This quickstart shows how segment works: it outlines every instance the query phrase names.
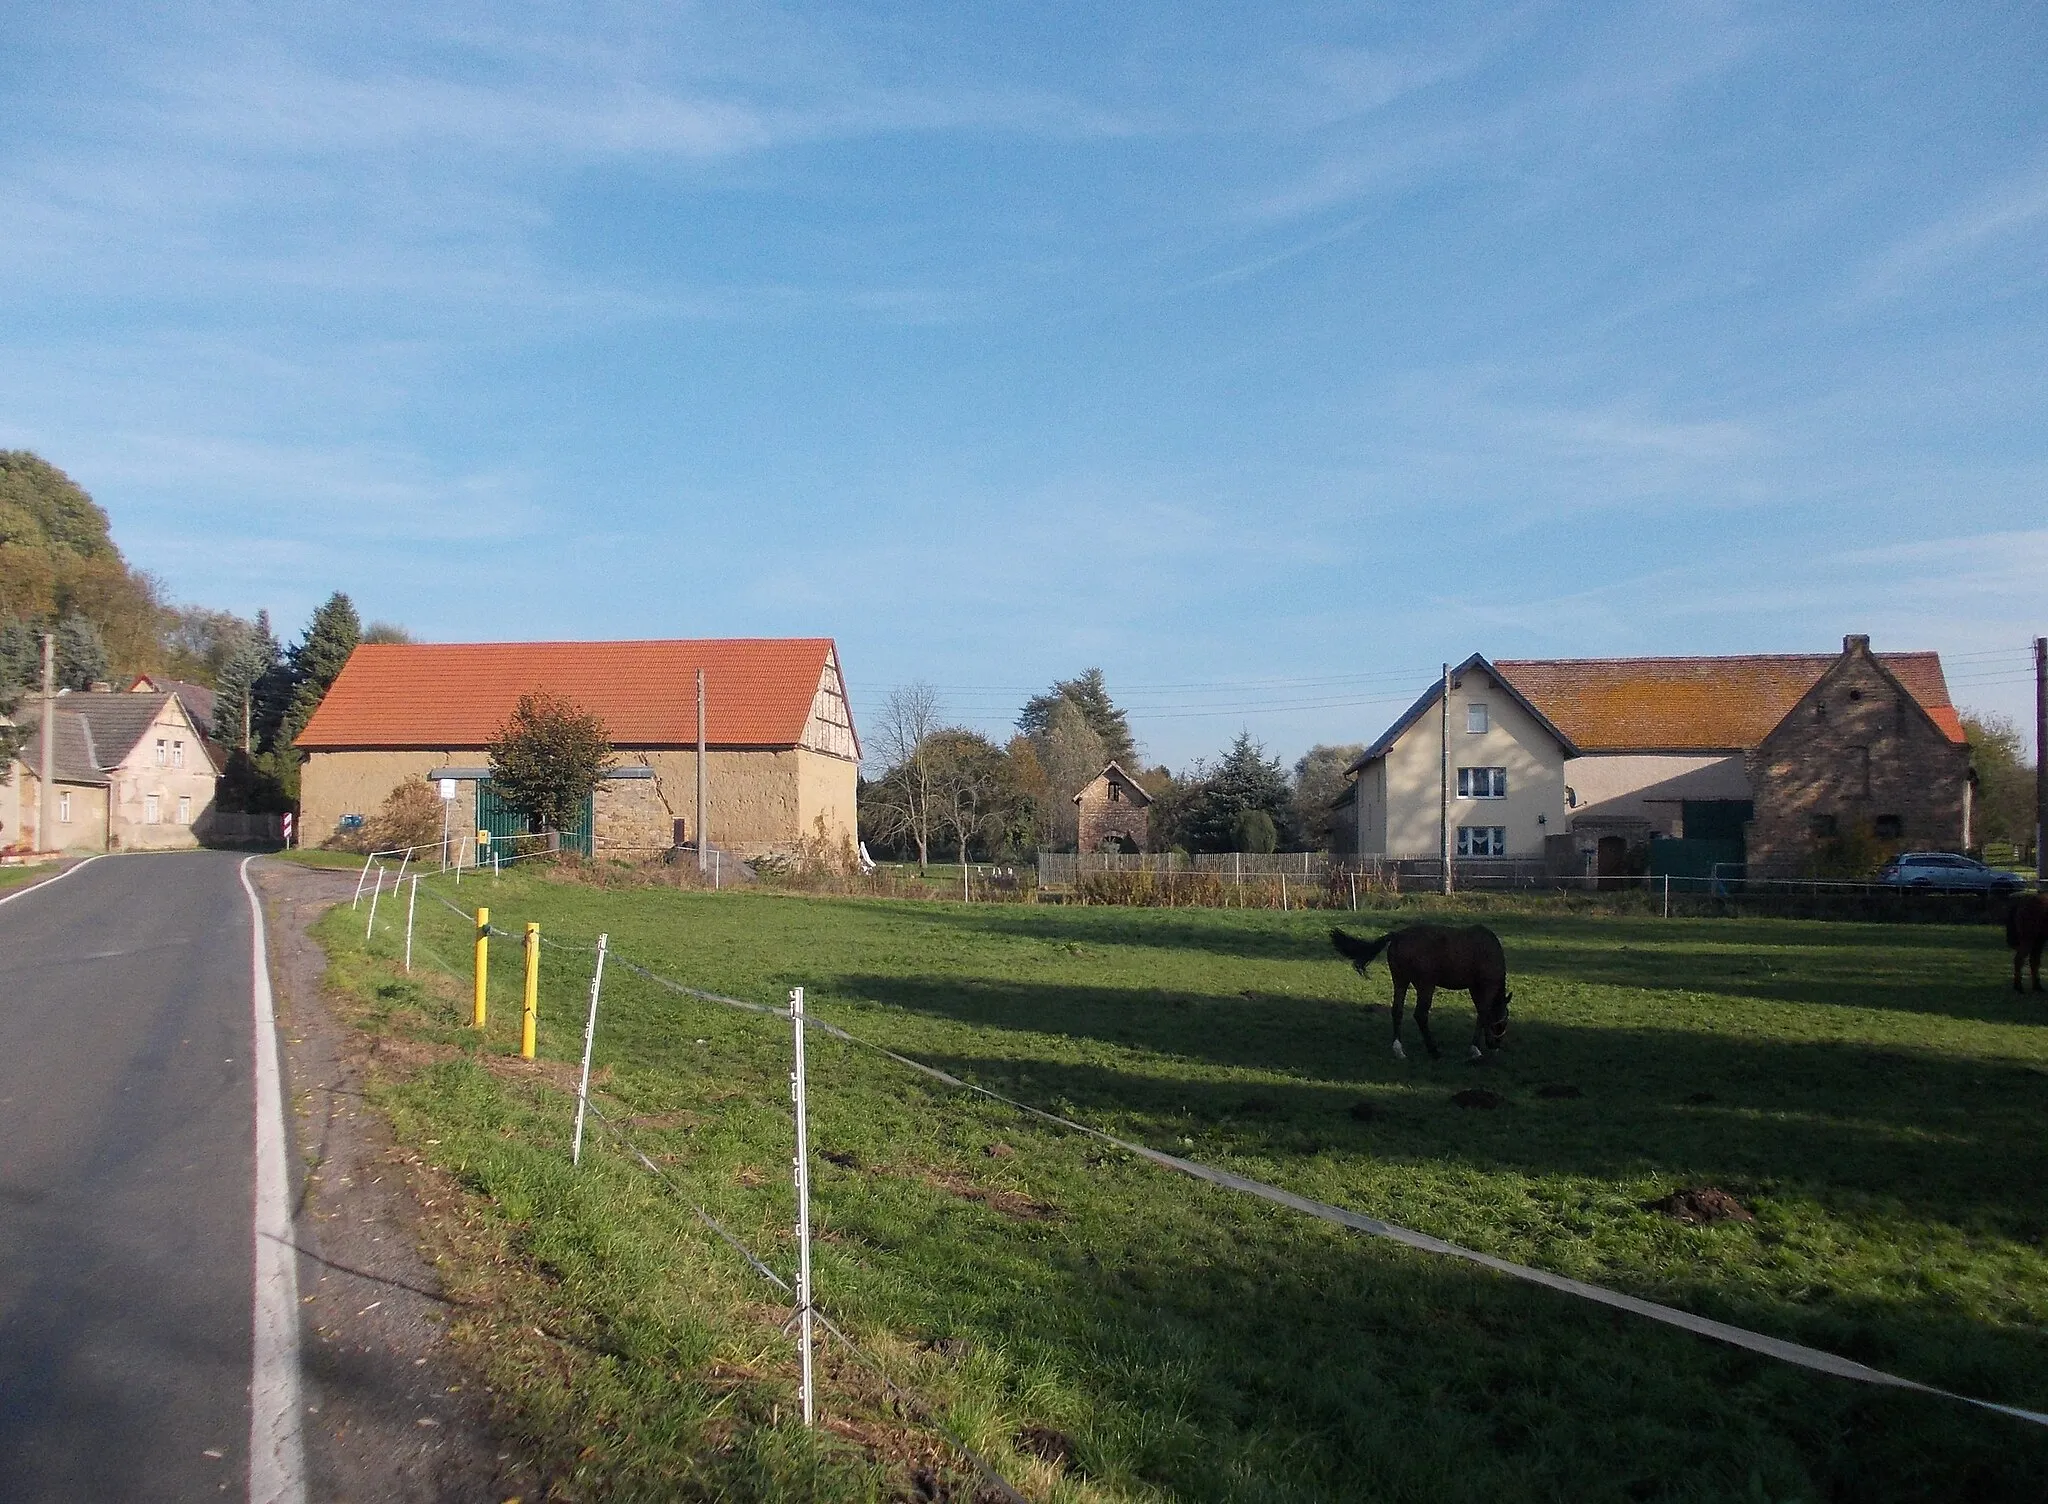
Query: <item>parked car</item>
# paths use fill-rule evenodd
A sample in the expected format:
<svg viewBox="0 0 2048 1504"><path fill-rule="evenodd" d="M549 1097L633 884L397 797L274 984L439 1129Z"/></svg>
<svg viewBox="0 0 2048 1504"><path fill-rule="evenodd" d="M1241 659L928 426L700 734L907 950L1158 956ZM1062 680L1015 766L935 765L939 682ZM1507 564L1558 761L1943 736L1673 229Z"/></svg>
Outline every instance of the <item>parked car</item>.
<svg viewBox="0 0 2048 1504"><path fill-rule="evenodd" d="M1913 888L2006 894L2018 891L2026 886L2026 880L2017 873L1990 867L1966 856L1942 852L1903 852L1884 866L1879 875L1879 881L1886 884Z"/></svg>

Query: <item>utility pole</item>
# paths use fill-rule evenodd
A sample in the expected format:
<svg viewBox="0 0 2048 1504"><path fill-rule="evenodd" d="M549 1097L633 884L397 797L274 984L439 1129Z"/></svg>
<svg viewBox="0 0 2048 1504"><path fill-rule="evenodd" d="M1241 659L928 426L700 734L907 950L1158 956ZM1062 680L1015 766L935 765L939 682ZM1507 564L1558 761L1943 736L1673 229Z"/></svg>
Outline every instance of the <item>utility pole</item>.
<svg viewBox="0 0 2048 1504"><path fill-rule="evenodd" d="M1450 765L1449 706L1451 687L1450 666L1446 661L1443 665L1440 698L1440 853L1442 872L1442 892L1446 895L1453 893L1452 840L1450 821Z"/></svg>
<svg viewBox="0 0 2048 1504"><path fill-rule="evenodd" d="M39 728L41 765L39 778L37 844L40 849L51 852L59 849L56 839L56 799L55 672L54 635L46 632L42 637L41 723Z"/></svg>
<svg viewBox="0 0 2048 1504"><path fill-rule="evenodd" d="M2035 737L2036 781L2036 819L2035 848L2037 881L2048 885L2048 847L2044 847L2044 834L2048 834L2048 754L2044 754L2044 744L2048 744L2048 637L2037 637L2035 644L2036 708Z"/></svg>
<svg viewBox="0 0 2048 1504"><path fill-rule="evenodd" d="M697 866L700 877L708 870L708 850L705 825L706 811L706 696L704 671L700 667L696 672L696 697L697 729L695 781L697 840Z"/></svg>

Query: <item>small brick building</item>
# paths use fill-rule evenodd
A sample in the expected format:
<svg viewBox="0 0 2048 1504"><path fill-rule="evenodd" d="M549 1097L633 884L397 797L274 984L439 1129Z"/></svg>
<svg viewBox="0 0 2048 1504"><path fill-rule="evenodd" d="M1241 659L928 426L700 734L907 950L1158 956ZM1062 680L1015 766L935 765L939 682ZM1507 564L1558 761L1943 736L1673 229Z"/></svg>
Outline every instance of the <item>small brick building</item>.
<svg viewBox="0 0 2048 1504"><path fill-rule="evenodd" d="M1968 843L1969 751L1957 728L1931 712L1870 649L1868 636L1849 636L1842 655L1745 758L1755 809L1748 833L1748 854L1752 865L1783 866L1808 858L1822 843L1855 834L1892 846L1959 849Z"/></svg>
<svg viewBox="0 0 2048 1504"><path fill-rule="evenodd" d="M1148 808L1153 798L1117 764L1112 762L1072 798L1078 807L1078 850L1084 852L1118 851L1141 854L1147 850L1149 823Z"/></svg>

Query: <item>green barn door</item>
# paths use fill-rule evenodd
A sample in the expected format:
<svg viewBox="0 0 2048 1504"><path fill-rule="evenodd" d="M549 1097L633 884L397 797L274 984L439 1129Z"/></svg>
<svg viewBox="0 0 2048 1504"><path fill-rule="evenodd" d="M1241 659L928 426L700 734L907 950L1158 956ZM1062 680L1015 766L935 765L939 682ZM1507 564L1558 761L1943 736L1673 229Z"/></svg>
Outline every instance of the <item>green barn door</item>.
<svg viewBox="0 0 2048 1504"><path fill-rule="evenodd" d="M477 782L476 823L478 829L490 831L494 848L503 838L502 857L531 849L532 843L506 839L531 835L531 822L528 816L503 799L488 779ZM593 854L594 797L586 794L573 827L561 833L561 846L566 851L573 851L587 858Z"/></svg>

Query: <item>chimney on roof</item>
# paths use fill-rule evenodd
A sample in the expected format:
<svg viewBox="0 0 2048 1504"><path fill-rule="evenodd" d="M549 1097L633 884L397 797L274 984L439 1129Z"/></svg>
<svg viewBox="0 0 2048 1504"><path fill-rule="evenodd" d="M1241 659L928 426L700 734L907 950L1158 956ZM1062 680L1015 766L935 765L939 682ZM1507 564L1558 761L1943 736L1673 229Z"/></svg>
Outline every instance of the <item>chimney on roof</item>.
<svg viewBox="0 0 2048 1504"><path fill-rule="evenodd" d="M1870 637L1866 634L1851 634L1845 636L1843 640L1843 651L1845 655L1860 649L1868 653L1870 646Z"/></svg>

